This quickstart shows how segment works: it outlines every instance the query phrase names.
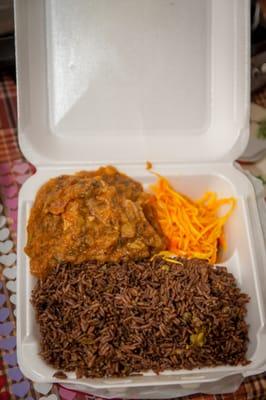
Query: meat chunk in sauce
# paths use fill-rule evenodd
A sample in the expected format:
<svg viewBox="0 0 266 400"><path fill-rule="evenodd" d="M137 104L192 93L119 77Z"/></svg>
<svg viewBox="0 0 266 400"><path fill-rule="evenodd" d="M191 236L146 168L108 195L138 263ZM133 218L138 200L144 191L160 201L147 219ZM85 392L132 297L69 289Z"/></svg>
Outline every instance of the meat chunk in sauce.
<svg viewBox="0 0 266 400"><path fill-rule="evenodd" d="M165 240L156 219L156 214L152 206L151 195L144 192L141 184L119 172L113 167L108 166L92 172L82 171L74 175L65 175L50 180L40 188L31 211L28 227L28 241L24 251L30 258L31 272L38 277L43 277L47 272L61 262L81 263L91 260L102 262L118 262L122 260L138 260L151 256L165 247Z"/></svg>

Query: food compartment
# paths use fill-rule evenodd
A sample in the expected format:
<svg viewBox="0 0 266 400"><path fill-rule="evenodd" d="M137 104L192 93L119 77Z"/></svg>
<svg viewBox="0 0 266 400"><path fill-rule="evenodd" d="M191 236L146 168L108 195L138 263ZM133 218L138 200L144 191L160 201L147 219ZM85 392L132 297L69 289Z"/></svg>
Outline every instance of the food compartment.
<svg viewBox="0 0 266 400"><path fill-rule="evenodd" d="M260 337L264 327L263 308L260 295L260 286L257 279L255 249L250 230L247 195L253 196L252 187L247 179L233 168L222 172L215 171L211 174L202 166L196 169L170 168L154 168L169 180L174 188L194 199L199 198L207 191L215 191L219 197L236 197L237 201L236 208L226 224L226 236L227 248L217 264L226 266L234 275L241 290L250 296L247 319L249 326L249 335L250 341L247 356L251 361L249 368L256 364L256 358L262 344ZM31 292L37 280L29 272L29 260L23 251L26 241L25 228L30 210L38 188L50 178L64 174L70 174L84 169L88 170L88 166L81 166L77 168L53 169L39 170L37 174L30 178L23 187L20 196L19 212L20 216L19 222L18 299L18 351L20 364L26 375L37 381L57 381L53 376L55 370L46 364L39 355L39 335L33 309L30 303ZM220 367L189 370L165 371L158 376L151 372L145 373L141 376L115 379L116 378L81 379L77 380L74 373L69 373L67 382L81 383L99 387L122 385L151 385L155 376L158 383L162 384L176 383L180 381L205 381L238 372L245 371L249 367L239 367L224 366ZM149 191L149 185L155 182L156 177L142 167L136 168L123 166L121 170L143 184L145 189ZM28 354L31 354L31 367L28 366Z"/></svg>

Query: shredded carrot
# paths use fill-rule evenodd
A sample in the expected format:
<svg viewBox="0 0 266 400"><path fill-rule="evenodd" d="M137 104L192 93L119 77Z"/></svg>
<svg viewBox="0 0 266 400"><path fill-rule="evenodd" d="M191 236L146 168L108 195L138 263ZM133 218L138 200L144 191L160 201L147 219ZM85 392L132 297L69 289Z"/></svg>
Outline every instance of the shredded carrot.
<svg viewBox="0 0 266 400"><path fill-rule="evenodd" d="M222 199L218 199L216 193L212 192L206 192L202 198L194 201L188 197L174 190L167 179L157 174L154 174L158 177L157 182L150 187L155 196L154 206L156 207L159 222L164 233L168 241L168 250L179 256L205 259L212 263L217 262L218 245L225 248L224 225L235 208L236 203L236 199L232 197ZM227 206L226 212L221 216L221 207Z"/></svg>

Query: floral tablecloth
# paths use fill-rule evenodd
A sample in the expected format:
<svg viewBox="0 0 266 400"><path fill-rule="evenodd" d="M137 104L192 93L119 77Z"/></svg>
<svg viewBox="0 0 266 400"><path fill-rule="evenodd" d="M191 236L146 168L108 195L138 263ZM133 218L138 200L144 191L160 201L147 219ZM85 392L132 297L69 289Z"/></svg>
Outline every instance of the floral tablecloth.
<svg viewBox="0 0 266 400"><path fill-rule="evenodd" d="M16 238L18 194L20 188L27 178L33 174L35 169L23 156L18 146L17 135L16 84L8 74L1 74L0 79L0 275L0 400L15 399L25 399L29 400L40 399L54 400L59 399L67 400L90 399L94 397L69 390L58 385L38 384L30 381L24 377L17 364L16 349ZM257 143L257 139L266 138L266 89L254 101L254 120L252 124L253 137L256 142L252 150L243 159L243 167L248 169L266 184L266 159L261 151L265 146ZM234 394L210 396L197 395L184 397L182 399L220 399L229 400L233 399L244 400L266 399L266 372L259 375L245 379L241 386Z"/></svg>

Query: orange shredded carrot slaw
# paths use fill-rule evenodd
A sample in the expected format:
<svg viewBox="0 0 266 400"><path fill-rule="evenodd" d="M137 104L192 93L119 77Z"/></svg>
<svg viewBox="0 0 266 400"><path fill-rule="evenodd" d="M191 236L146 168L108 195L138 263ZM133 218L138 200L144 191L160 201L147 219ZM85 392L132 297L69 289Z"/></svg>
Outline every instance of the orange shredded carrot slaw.
<svg viewBox="0 0 266 400"><path fill-rule="evenodd" d="M232 197L222 199L218 199L216 193L212 192L206 192L202 198L194 201L186 196L174 190L167 179L155 173L158 178L155 184L151 185L151 189L155 196L155 200L154 204L157 211L159 223L168 241L168 250L182 257L205 259L214 264L217 260L218 246L226 247L224 235L224 225L233 211L236 205L236 199ZM224 206L230 207L223 215L220 215Z"/></svg>

